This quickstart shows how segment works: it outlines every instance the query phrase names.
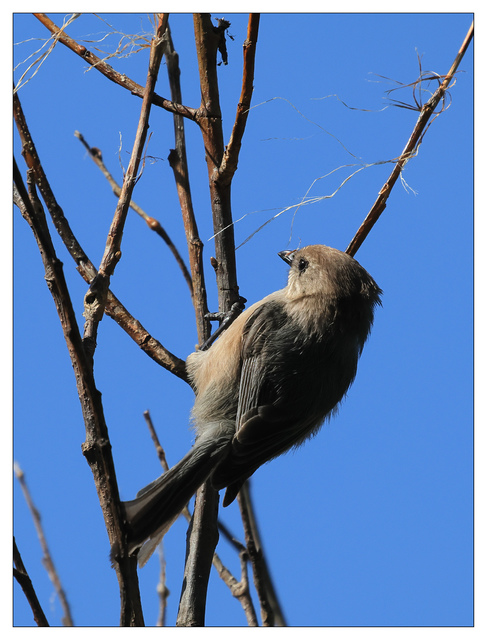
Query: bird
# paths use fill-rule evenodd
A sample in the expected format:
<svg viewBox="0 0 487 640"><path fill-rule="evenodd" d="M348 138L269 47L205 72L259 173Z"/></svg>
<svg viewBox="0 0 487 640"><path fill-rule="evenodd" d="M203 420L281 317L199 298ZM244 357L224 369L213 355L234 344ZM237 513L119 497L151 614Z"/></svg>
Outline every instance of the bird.
<svg viewBox="0 0 487 640"><path fill-rule="evenodd" d="M188 356L185 367L196 395L191 417L196 433L194 445L179 462L139 492L134 500L121 503L126 529L129 554L137 554L140 567L145 564L159 542L198 488L209 478L215 490L227 489L222 502L224 507L232 503L244 483L261 465L298 446L318 432L323 423L334 415L356 376L357 364L372 327L376 307L381 304L382 291L367 271L351 255L325 245L310 245L297 249L277 253L289 266L287 285L255 303L237 317L208 350L198 350Z"/></svg>

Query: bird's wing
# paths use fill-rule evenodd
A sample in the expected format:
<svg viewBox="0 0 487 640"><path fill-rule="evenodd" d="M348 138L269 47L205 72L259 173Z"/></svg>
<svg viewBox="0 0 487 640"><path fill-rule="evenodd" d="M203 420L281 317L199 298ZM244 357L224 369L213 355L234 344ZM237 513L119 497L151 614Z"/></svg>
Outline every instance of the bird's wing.
<svg viewBox="0 0 487 640"><path fill-rule="evenodd" d="M229 453L213 474L213 483L218 488L230 485L223 504L228 504L233 500L241 485L259 466L282 453L303 440L313 428L311 422L298 413L297 403L292 399L299 391L300 350L295 331L290 330L289 319L282 304L275 302L268 302L256 309L246 322L242 337L242 365L240 381L236 432Z"/></svg>

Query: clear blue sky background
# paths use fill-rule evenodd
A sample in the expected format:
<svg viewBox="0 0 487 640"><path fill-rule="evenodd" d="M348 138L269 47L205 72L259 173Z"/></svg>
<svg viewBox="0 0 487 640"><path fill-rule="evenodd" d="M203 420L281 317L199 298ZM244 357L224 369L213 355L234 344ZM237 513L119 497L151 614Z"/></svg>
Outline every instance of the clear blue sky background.
<svg viewBox="0 0 487 640"><path fill-rule="evenodd" d="M383 305L360 363L357 378L339 413L310 443L260 469L252 479L252 490L265 550L289 626L469 626L473 618L473 44L450 91L452 104L430 127L416 157L409 162L388 203L386 211L356 256L384 290ZM237 250L240 292L251 303L285 284L287 270L277 251L320 242L344 250L374 201L393 165L414 127L417 112L391 106L386 90L417 80L419 56L423 70L446 74L470 26L472 14L263 14L257 49L253 103L232 191L236 241L241 244L266 221L309 195L323 199L283 213ZM31 230L14 208L14 456L25 473L77 625L118 625L119 588L108 558L109 544L89 467L81 453L84 427L68 354ZM100 148L110 172L121 180L120 160L127 167L142 101L87 67L82 60L59 44L19 95L48 179L78 239L95 265L99 265L116 202L108 184L72 133L79 129L91 145ZM101 324L95 363L96 383L101 390L122 498L129 499L161 471L141 413L149 408L170 463L176 462L192 444L188 418L192 402L192 390L150 360L107 316ZM123 256L112 281L112 290L143 325L172 352L185 359L197 341L187 287L165 244L131 211L123 240ZM154 107L146 167L133 199L162 223L183 253L185 241L168 153L174 145L171 115ZM43 568L38 540L18 484L13 482L14 530L18 546L51 625L60 625L61 608ZM151 31L146 14L82 15L66 31L88 47L112 52L121 35ZM197 126L187 121L186 128L194 203L205 250L210 306L216 308L216 294L210 261L212 230L204 153ZM243 41L246 36L247 15L224 15L230 22L229 65L218 67L225 134L228 141L240 92ZM173 15L170 23L182 70L183 103L196 107L200 104L191 15ZM180 519L165 538L169 598L168 625L175 622L184 562L186 523ZM48 34L35 17L14 15L15 82L20 78ZM208 594L207 625L246 625L244 614L214 571ZM139 572L146 624L157 620L158 556ZM54 237L81 327L85 284L60 240ZM148 49L110 62L116 69L144 85ZM14 585L14 625L33 625L32 615L18 586ZM243 538L235 503L220 514L237 538ZM240 561L223 541L218 553L238 578ZM170 96L163 66L156 92ZM410 88L390 96L411 104ZM17 137L14 132L14 155L23 169ZM355 176L330 198L347 176L364 166ZM50 17L61 26L62 14Z"/></svg>

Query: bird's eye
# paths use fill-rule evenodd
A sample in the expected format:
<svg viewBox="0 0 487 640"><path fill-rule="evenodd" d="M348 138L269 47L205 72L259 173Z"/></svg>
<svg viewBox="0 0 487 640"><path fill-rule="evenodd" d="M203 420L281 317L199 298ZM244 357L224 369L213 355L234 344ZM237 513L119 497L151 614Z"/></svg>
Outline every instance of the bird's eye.
<svg viewBox="0 0 487 640"><path fill-rule="evenodd" d="M304 272L308 266L308 262L306 259L302 258L299 260L298 267L300 272Z"/></svg>

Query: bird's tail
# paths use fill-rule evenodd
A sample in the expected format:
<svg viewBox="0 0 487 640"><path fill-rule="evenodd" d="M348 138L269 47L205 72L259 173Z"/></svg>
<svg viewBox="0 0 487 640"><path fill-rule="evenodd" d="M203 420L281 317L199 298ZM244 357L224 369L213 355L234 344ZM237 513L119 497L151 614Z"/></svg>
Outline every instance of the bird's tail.
<svg viewBox="0 0 487 640"><path fill-rule="evenodd" d="M229 442L228 437L209 440L204 438L196 441L195 445L183 459L157 479L139 491L135 499L127 502L122 502L128 533L129 554L138 550L138 560L140 567L145 564L164 535L179 515L192 496L211 473Z"/></svg>

